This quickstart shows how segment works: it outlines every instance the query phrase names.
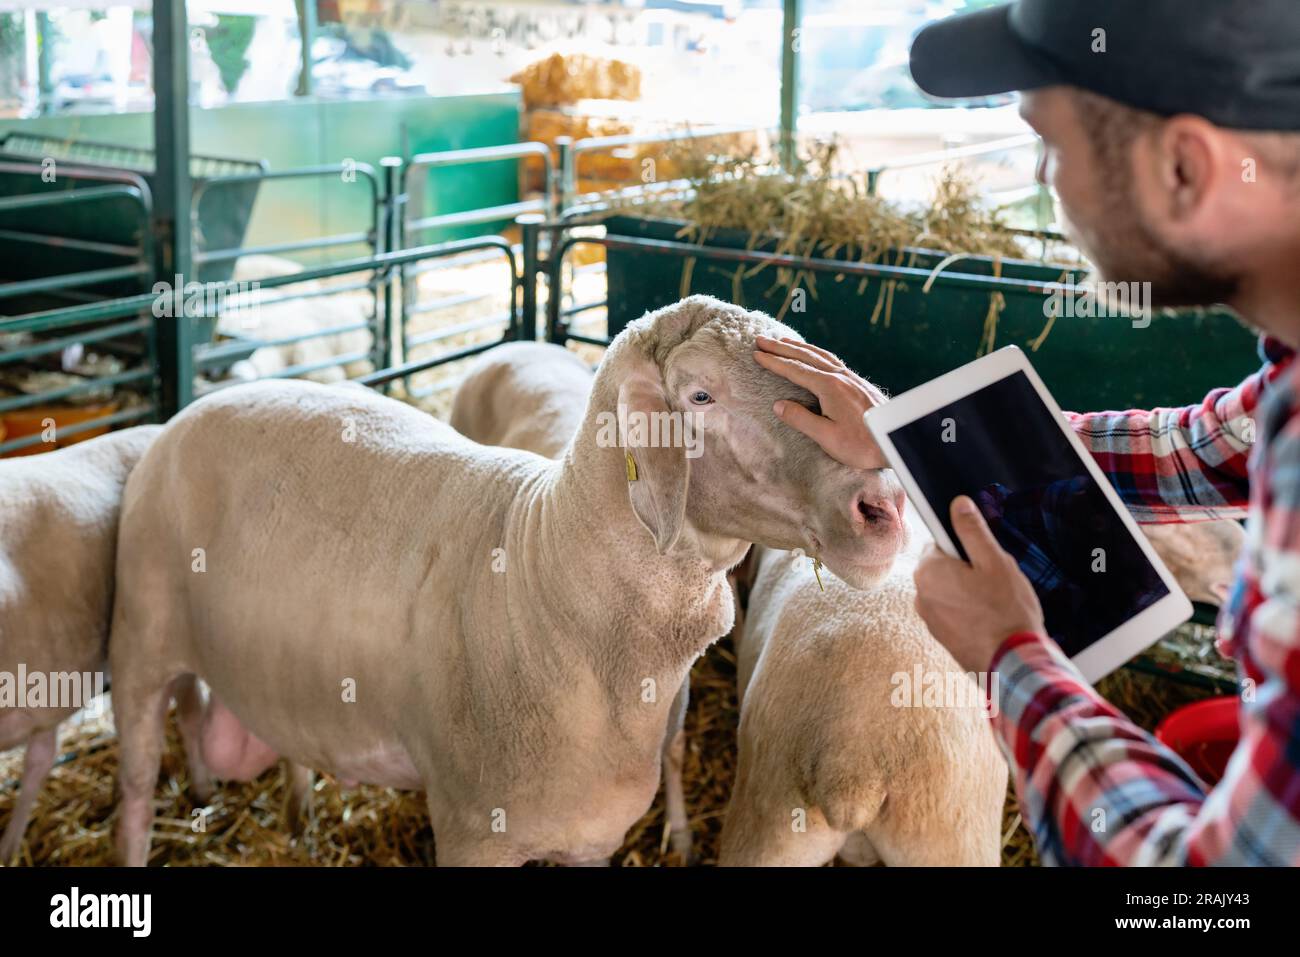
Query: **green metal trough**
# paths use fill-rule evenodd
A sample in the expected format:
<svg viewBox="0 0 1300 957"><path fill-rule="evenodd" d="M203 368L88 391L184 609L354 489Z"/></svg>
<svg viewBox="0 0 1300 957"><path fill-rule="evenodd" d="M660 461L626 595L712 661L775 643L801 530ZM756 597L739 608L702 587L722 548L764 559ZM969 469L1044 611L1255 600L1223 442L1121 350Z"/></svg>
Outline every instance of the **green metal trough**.
<svg viewBox="0 0 1300 957"><path fill-rule="evenodd" d="M38 219L18 209L0 213L0 279L29 279L117 269L140 259L139 251L147 242L149 224L138 203L121 196L96 204L69 202L48 207ZM13 131L0 139L0 198L68 193L94 188L108 182L130 182L152 194L155 156L151 150ZM243 241L260 184L256 178L248 178L236 185L202 198L195 211L195 227L206 249L238 248ZM191 160L191 173L196 189L215 179L266 172L266 163L196 155ZM139 281L114 278L75 288L105 297L128 295L139 290ZM45 301L24 300L4 312L26 312L68 301L66 285L56 284L44 291ZM200 281L222 281L231 277L233 261L203 263L196 277Z"/></svg>

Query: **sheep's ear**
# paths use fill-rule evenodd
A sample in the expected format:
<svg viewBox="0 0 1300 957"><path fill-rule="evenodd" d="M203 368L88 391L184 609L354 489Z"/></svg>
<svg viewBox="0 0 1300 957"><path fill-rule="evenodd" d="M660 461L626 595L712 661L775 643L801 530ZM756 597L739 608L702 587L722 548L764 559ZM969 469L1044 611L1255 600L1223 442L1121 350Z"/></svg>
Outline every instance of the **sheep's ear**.
<svg viewBox="0 0 1300 957"><path fill-rule="evenodd" d="M660 383L647 375L627 379L619 389L619 425L625 458L630 501L637 517L653 536L658 553L665 554L677 541L684 524L690 469L684 447L655 447L650 436L659 436L660 416L668 415L670 410Z"/></svg>

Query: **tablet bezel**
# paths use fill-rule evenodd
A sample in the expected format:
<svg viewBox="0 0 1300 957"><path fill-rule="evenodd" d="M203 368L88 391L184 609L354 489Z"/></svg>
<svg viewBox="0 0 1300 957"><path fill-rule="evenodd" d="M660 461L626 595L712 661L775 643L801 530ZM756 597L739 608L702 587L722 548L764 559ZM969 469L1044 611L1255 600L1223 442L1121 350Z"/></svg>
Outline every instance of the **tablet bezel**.
<svg viewBox="0 0 1300 957"><path fill-rule="evenodd" d="M889 433L1015 373L1024 373L1120 520L1168 589L1168 594L1101 637L1071 659L1088 682L1095 682L1192 617L1193 607L1122 502L1106 475L1071 427L1024 353L1016 346L1007 346L889 400L865 413L864 421L898 476L914 507L933 535L937 545L949 555L958 556L958 552L930 502L922 495L920 488L891 439Z"/></svg>

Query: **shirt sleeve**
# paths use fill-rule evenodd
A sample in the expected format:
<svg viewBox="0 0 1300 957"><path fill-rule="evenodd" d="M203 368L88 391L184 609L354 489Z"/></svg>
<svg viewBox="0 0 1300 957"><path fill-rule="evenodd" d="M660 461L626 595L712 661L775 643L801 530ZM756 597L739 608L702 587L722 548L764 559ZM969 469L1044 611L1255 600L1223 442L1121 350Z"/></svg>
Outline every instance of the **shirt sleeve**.
<svg viewBox="0 0 1300 957"><path fill-rule="evenodd" d="M1265 524L1264 569L1248 636L1247 677L1241 696L1241 738L1221 782L1209 792L1182 760L1104 701L1086 682L1052 640L1034 633L1013 634L1000 648L991 666L997 680L993 726L1012 770L1022 813L1045 863L1081 865L1253 865L1294 866L1300 863L1300 509L1272 510ZM1292 467L1300 471L1300 439L1296 439Z"/></svg>
<svg viewBox="0 0 1300 957"><path fill-rule="evenodd" d="M1255 439L1254 411L1264 388L1279 368L1271 363L1236 387L1213 390L1199 405L1143 411L1064 413L1072 428L1090 451L1138 522L1151 523L1245 518L1248 496L1247 460Z"/></svg>

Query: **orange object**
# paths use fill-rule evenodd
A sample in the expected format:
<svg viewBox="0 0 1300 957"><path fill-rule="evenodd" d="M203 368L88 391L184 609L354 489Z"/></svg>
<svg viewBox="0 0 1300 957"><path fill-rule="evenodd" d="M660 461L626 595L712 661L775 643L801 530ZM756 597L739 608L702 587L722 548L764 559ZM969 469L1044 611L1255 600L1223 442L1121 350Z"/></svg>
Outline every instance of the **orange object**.
<svg viewBox="0 0 1300 957"><path fill-rule="evenodd" d="M41 434L46 428L49 419L54 421L54 441L37 443L17 450L4 453L4 458L37 454L68 446L107 433L110 427L104 426L81 431L62 439L59 434L62 429L109 415L117 410L117 402L83 406L52 405L31 407L6 413L0 421L0 440L7 434L9 440Z"/></svg>

